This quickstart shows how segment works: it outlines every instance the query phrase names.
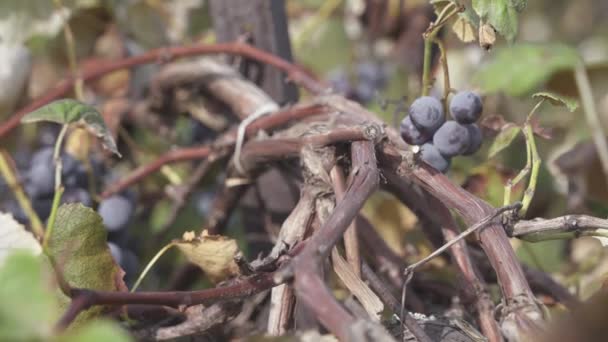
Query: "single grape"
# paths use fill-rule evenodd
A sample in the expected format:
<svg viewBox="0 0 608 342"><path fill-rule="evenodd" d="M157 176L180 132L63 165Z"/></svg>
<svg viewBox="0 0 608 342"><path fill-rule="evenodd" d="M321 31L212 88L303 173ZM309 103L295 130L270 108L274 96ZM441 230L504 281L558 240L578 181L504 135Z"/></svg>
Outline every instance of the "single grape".
<svg viewBox="0 0 608 342"><path fill-rule="evenodd" d="M198 120L194 119L190 119L190 125L191 129L190 130L191 138L189 139L192 143L197 144L204 143L213 140L217 136L217 132L202 123Z"/></svg>
<svg viewBox="0 0 608 342"><path fill-rule="evenodd" d="M354 90L354 99L360 103L365 104L371 102L374 98L376 94L376 86L368 81L359 81Z"/></svg>
<svg viewBox="0 0 608 342"><path fill-rule="evenodd" d="M428 96L422 96L424 97L417 98L411 105L409 109L409 114L414 125L421 131L432 134L438 130L445 121L442 104L438 99Z"/></svg>
<svg viewBox="0 0 608 342"><path fill-rule="evenodd" d="M214 191L200 191L193 196L194 198L195 207L198 213L202 216L207 217L211 211L215 195Z"/></svg>
<svg viewBox="0 0 608 342"><path fill-rule="evenodd" d="M21 172L26 173L30 166L32 158L32 154L29 148L25 146L19 145L12 154L13 159L15 162L16 168Z"/></svg>
<svg viewBox="0 0 608 342"><path fill-rule="evenodd" d="M400 127L400 131L402 139L407 143L411 145L420 145L428 141L432 138L432 134L420 131L413 123L410 116L406 116L402 121Z"/></svg>
<svg viewBox="0 0 608 342"><path fill-rule="evenodd" d="M139 261L136 255L130 250L113 242L108 242L108 246L111 254L117 264L124 270L125 274L125 282L130 285L135 279L139 271Z"/></svg>
<svg viewBox="0 0 608 342"><path fill-rule="evenodd" d="M97 211L102 218L104 224L108 231L118 231L126 228L134 213L134 205L132 201L126 197L121 195L114 195L101 201Z"/></svg>
<svg viewBox="0 0 608 342"><path fill-rule="evenodd" d="M54 174L55 168L53 162L53 148L45 148L36 152L32 157L30 167L27 173L27 180L26 187L30 196L35 197L42 197L50 195L54 192L55 182Z"/></svg>
<svg viewBox="0 0 608 342"><path fill-rule="evenodd" d="M48 164L52 163L53 159L53 154L54 152L53 147L43 147L38 150L32 155L31 160L31 164Z"/></svg>
<svg viewBox="0 0 608 342"><path fill-rule="evenodd" d="M123 253L121 248L116 244L112 242L107 242L110 252L116 263L120 265L123 260Z"/></svg>
<svg viewBox="0 0 608 342"><path fill-rule="evenodd" d="M431 166L438 171L444 173L448 170L451 163L450 159L443 156L439 151L436 146L431 143L426 143L421 146L420 153L420 158L427 164Z"/></svg>
<svg viewBox="0 0 608 342"><path fill-rule="evenodd" d="M62 203L80 203L88 207L92 207L93 203L92 199L87 190L80 188L68 188L64 193L61 200Z"/></svg>
<svg viewBox="0 0 608 342"><path fill-rule="evenodd" d="M330 71L327 77L328 81L331 85L334 92L341 94L346 96L352 92L352 89L348 75L342 68L340 68Z"/></svg>
<svg viewBox="0 0 608 342"><path fill-rule="evenodd" d="M453 96L450 102L450 112L455 120L462 124L471 124L475 122L480 118L482 111L482 102L480 96L473 92L469 91L461 91Z"/></svg>
<svg viewBox="0 0 608 342"><path fill-rule="evenodd" d="M456 155L463 154L469 147L470 141L469 130L464 126L453 120L448 120L437 131L433 137L433 143L444 157L452 157Z"/></svg>
<svg viewBox="0 0 608 342"><path fill-rule="evenodd" d="M372 61L368 61L357 64L356 68L357 74L357 81L360 83L370 83L375 88L381 88L386 85L388 76L386 71L381 64Z"/></svg>
<svg viewBox="0 0 608 342"><path fill-rule="evenodd" d="M474 154L479 150L482 144L483 140L482 134L481 130L477 124L469 124L465 126L469 132L469 137L470 141L468 149L462 154L466 156Z"/></svg>
<svg viewBox="0 0 608 342"><path fill-rule="evenodd" d="M52 208L52 199L53 198L50 197L46 198L33 198L31 203L34 210L42 221L46 220L49 216Z"/></svg>
<svg viewBox="0 0 608 342"><path fill-rule="evenodd" d="M7 184L5 179L1 176L0 177L0 202L1 202L8 199L10 197L8 196L11 192L9 185Z"/></svg>
<svg viewBox="0 0 608 342"><path fill-rule="evenodd" d="M28 218L16 200L12 199L8 200L5 200L0 206L0 211L5 212L11 213L14 219L20 223L23 224L28 224Z"/></svg>
<svg viewBox="0 0 608 342"><path fill-rule="evenodd" d="M62 154L62 181L65 187L69 188L84 187L88 186L88 177L86 168L84 164L69 154Z"/></svg>
<svg viewBox="0 0 608 342"><path fill-rule="evenodd" d="M58 125L54 124L49 124L47 125L41 125L37 132L38 141L42 146L49 147L53 147L56 141L59 132Z"/></svg>

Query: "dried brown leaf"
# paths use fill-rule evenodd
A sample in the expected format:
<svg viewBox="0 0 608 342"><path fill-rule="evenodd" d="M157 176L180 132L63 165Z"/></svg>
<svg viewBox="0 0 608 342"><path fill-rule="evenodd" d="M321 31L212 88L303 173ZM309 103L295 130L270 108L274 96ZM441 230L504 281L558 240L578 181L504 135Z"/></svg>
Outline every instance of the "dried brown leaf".
<svg viewBox="0 0 608 342"><path fill-rule="evenodd" d="M217 283L240 274L239 268L234 258L240 253L236 240L220 235L209 235L206 230L200 235L195 238L191 232L186 232L181 240L174 241L175 244L188 260L201 268L212 282Z"/></svg>

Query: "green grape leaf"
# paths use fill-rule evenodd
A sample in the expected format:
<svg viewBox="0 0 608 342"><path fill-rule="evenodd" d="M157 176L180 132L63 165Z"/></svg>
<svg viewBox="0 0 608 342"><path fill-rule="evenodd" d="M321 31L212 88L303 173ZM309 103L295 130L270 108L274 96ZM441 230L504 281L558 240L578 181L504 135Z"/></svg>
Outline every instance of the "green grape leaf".
<svg viewBox="0 0 608 342"><path fill-rule="evenodd" d="M26 231L26 229L13 218L11 214L0 212L0 267L4 264L6 257L17 250L27 250L36 255L38 255L43 251L39 243L30 232Z"/></svg>
<svg viewBox="0 0 608 342"><path fill-rule="evenodd" d="M526 4L526 0L472 0L472 7L479 16L483 23L487 23L491 25L503 36L510 42L514 40L517 34L518 24L518 12L524 8Z"/></svg>
<svg viewBox="0 0 608 342"><path fill-rule="evenodd" d="M565 106L570 112L574 112L578 108L579 104L577 100L572 98L561 96L551 92L539 92L532 95L533 98L538 98L547 100L552 104L556 106Z"/></svg>
<svg viewBox="0 0 608 342"><path fill-rule="evenodd" d="M120 157L121 155L117 149L116 144L101 115L94 107L72 99L61 99L48 104L29 113L24 116L21 121L23 123L29 123L42 121L53 122L63 124L74 124L85 127L87 130L102 140L102 143L104 147Z"/></svg>
<svg viewBox="0 0 608 342"><path fill-rule="evenodd" d="M523 11L527 5L527 0L511 0L509 1L511 5L512 6L519 12Z"/></svg>
<svg viewBox="0 0 608 342"><path fill-rule="evenodd" d="M48 242L49 254L60 268L64 278L70 286L78 288L86 288L107 291L127 291L122 279L124 272L116 263L111 254L106 240L107 232L102 223L102 219L95 211L80 204L64 204L58 208L55 225ZM96 306L80 314L76 320L77 324L97 315L102 311L102 307ZM69 302L68 298L62 297L66 300L62 303L65 307Z"/></svg>
<svg viewBox="0 0 608 342"><path fill-rule="evenodd" d="M72 329L57 338L57 342L81 342L85 341L90 342L104 342L108 341L117 342L128 342L133 340L128 334L115 323L104 320L96 320L76 329Z"/></svg>
<svg viewBox="0 0 608 342"><path fill-rule="evenodd" d="M573 68L580 59L576 49L560 44L534 44L524 43L498 49L491 61L480 68L473 77L473 83L478 86L485 92L492 92L503 91L511 96L520 96L529 94L550 78L555 72Z"/></svg>
<svg viewBox="0 0 608 342"><path fill-rule="evenodd" d="M498 153L509 146L516 137L521 131L520 127L513 125L506 125L496 137L489 149L489 153L488 158L492 158Z"/></svg>
<svg viewBox="0 0 608 342"><path fill-rule="evenodd" d="M60 313L55 292L49 285L53 283L51 272L46 272L41 258L25 250L18 250L8 255L5 262L0 268L0 341L42 341L49 340L53 333L55 323L59 319Z"/></svg>

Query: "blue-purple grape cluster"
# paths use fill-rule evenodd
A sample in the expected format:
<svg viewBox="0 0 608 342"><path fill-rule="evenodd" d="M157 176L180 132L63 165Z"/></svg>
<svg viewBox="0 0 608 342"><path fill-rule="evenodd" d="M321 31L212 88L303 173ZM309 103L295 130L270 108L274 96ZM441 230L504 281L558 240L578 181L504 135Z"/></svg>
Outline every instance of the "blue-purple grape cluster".
<svg viewBox="0 0 608 342"><path fill-rule="evenodd" d="M336 69L330 72L328 76L328 80L335 92L339 93L352 100L365 104L370 103L375 97L377 92L384 89L387 85L388 77L388 73L385 67L379 63L371 61L367 61L356 64L351 75L343 68Z"/></svg>
<svg viewBox="0 0 608 342"><path fill-rule="evenodd" d="M31 202L33 208L42 221L46 220L50 214L55 188L55 164L53 158L53 146L43 146L31 154L23 151L21 161L17 160L17 167L21 183ZM93 205L93 201L88 191L89 181L88 171L84 164L67 153L63 153L61 157L62 161L62 181L65 190L62 199L62 203L80 202L89 207ZM12 213L16 220L24 224L28 223L28 218L15 199L6 196L0 205L1 209ZM92 173L99 174L103 172L101 164L91 160Z"/></svg>
<svg viewBox="0 0 608 342"><path fill-rule="evenodd" d="M54 150L53 146L56 135L43 130L40 135L40 147L33 152L28 152L24 149L17 152L14 156L20 183L31 202L33 209L43 222L47 220L52 208L52 204L55 191L55 164L53 158ZM135 212L135 197L131 194L126 192L103 199L98 205L97 210L108 232L108 240L116 260L123 268L127 274L127 280L137 275L138 269L135 254L129 247L129 238L126 233ZM62 153L62 184L65 189L60 203L80 203L88 207L94 207L95 204L89 190L93 186L100 190L102 180L108 176L105 167L95 156L91 156L88 161L88 166L68 153ZM15 219L23 224L28 224L29 219L13 195L5 180L0 176L0 211L11 213Z"/></svg>
<svg viewBox="0 0 608 342"><path fill-rule="evenodd" d="M401 136L406 143L420 146L420 159L440 172L447 172L451 163L451 158L460 155L466 156L471 155L478 151L482 144L482 134L480 128L475 122L479 120L482 113L482 102L480 96L470 91L461 91L454 95L450 101L449 108L453 120L446 120L442 103L436 98L429 96L423 96L415 100L409 107L408 115L402 121L400 127Z"/></svg>

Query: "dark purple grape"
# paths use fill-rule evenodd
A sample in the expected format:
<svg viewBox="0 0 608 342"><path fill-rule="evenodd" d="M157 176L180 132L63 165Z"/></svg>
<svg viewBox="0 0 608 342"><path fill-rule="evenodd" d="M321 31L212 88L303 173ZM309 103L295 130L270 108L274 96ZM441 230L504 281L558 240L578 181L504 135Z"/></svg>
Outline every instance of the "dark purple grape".
<svg viewBox="0 0 608 342"><path fill-rule="evenodd" d="M32 156L31 159L31 163L32 165L37 164L52 164L53 158L53 154L54 152L53 147L43 147L35 152Z"/></svg>
<svg viewBox="0 0 608 342"><path fill-rule="evenodd" d="M375 85L365 81L360 81L356 86L354 90L354 99L360 103L365 104L371 102L374 98L376 94L376 89Z"/></svg>
<svg viewBox="0 0 608 342"><path fill-rule="evenodd" d="M127 197L120 195L114 195L101 201L97 211L102 218L104 224L108 231L118 231L126 228L133 215L135 207L132 201Z"/></svg>
<svg viewBox="0 0 608 342"><path fill-rule="evenodd" d="M477 124L470 124L465 126L469 132L469 137L470 141L468 149L462 154L466 156L474 154L479 150L482 144L483 140L482 134L481 130Z"/></svg>
<svg viewBox="0 0 608 342"><path fill-rule="evenodd" d="M48 147L53 147L56 141L59 131L59 126L55 124L50 125L43 125L38 129L37 134L39 143L43 146Z"/></svg>
<svg viewBox="0 0 608 342"><path fill-rule="evenodd" d="M88 207L93 207L93 201L87 190L80 188L68 188L64 193L61 200L62 203L80 203Z"/></svg>
<svg viewBox="0 0 608 342"><path fill-rule="evenodd" d="M464 153L469 147L470 142L469 131L466 127L453 120L448 120L437 131L433 137L433 143L442 155L446 157L452 157Z"/></svg>
<svg viewBox="0 0 608 342"><path fill-rule="evenodd" d="M122 260L122 250L119 246L112 242L109 242L107 243L111 254L117 264L121 264L120 263Z"/></svg>
<svg viewBox="0 0 608 342"><path fill-rule="evenodd" d="M68 154L62 154L62 181L65 187L72 188L80 187L84 187L88 186L88 176L86 168L84 164L70 155Z"/></svg>
<svg viewBox="0 0 608 342"><path fill-rule="evenodd" d="M403 140L407 143L411 145L420 145L428 141L432 138L432 134L428 133L422 132L415 126L411 120L410 116L406 116L402 121L400 127L400 133Z"/></svg>
<svg viewBox="0 0 608 342"><path fill-rule="evenodd" d="M31 163L32 155L30 149L24 146L20 145L16 147L16 150L11 154L14 160L17 168L20 172L26 173Z"/></svg>
<svg viewBox="0 0 608 342"><path fill-rule="evenodd" d="M480 118L482 111L482 102L480 96L473 92L469 91L461 91L453 96L450 102L450 111L453 118L461 124L471 124L475 122Z"/></svg>
<svg viewBox="0 0 608 342"><path fill-rule="evenodd" d="M328 81L331 85L334 92L344 95L349 95L352 91L352 89L348 75L343 69L339 68L329 72L328 77L327 76Z"/></svg>
<svg viewBox="0 0 608 342"><path fill-rule="evenodd" d="M50 198L33 198L31 201L32 206L34 210L37 214L41 220L46 220L50 214L52 207L52 198L48 197Z"/></svg>
<svg viewBox="0 0 608 342"><path fill-rule="evenodd" d="M55 169L53 162L53 148L43 148L36 152L32 157L30 167L27 173L27 182L26 187L30 196L35 197L43 197L54 193L55 181L54 175Z"/></svg>
<svg viewBox="0 0 608 342"><path fill-rule="evenodd" d="M207 217L211 211L213 202L215 195L214 191L201 191L194 195L194 199L195 207L198 213L202 216Z"/></svg>
<svg viewBox="0 0 608 342"><path fill-rule="evenodd" d="M108 246L111 254L115 261L125 272L125 281L129 284L133 282L139 271L139 261L137 257L133 252L126 248L121 247L115 243L111 242L108 242Z"/></svg>
<svg viewBox="0 0 608 342"><path fill-rule="evenodd" d="M0 207L0 211L11 213L14 219L20 223L23 224L27 224L29 220L20 206L15 199L11 199L9 200L4 201Z"/></svg>
<svg viewBox="0 0 608 342"><path fill-rule="evenodd" d="M432 167L438 171L444 173L448 170L451 163L450 159L443 156L435 146L431 143L426 143L421 146L420 153L420 157L424 162Z"/></svg>
<svg viewBox="0 0 608 342"><path fill-rule="evenodd" d="M9 185L7 184L5 179L1 176L0 177L0 202L1 202L10 198L9 193L10 195L11 191Z"/></svg>
<svg viewBox="0 0 608 342"><path fill-rule="evenodd" d="M421 131L432 134L438 130L445 121L442 103L436 98L428 96L422 96L424 97L417 98L411 105L409 109L409 114L414 125Z"/></svg>
<svg viewBox="0 0 608 342"><path fill-rule="evenodd" d="M388 76L386 71L381 64L372 61L368 61L357 64L356 68L357 74L357 81L360 83L368 83L374 88L381 88L386 85Z"/></svg>
<svg viewBox="0 0 608 342"><path fill-rule="evenodd" d="M0 211L8 212L12 214L15 219L19 222L26 225L29 221L29 219L17 201L13 199L11 199L3 202L0 207ZM52 198L32 198L31 203L32 207L38 216L42 220L46 220L50 213L52 206Z"/></svg>
<svg viewBox="0 0 608 342"><path fill-rule="evenodd" d="M32 157L29 169L27 172L27 186L29 195L35 197L43 197L48 196L54 193L55 183L55 164L53 158L53 148L49 147L45 147L36 152ZM84 164L68 154L62 154L62 183L67 188L85 187L88 186L88 175Z"/></svg>
<svg viewBox="0 0 608 342"><path fill-rule="evenodd" d="M202 123L199 120L193 119L190 120L191 124L190 126L191 128L191 139L193 143L204 143L214 139L217 135L217 132Z"/></svg>

